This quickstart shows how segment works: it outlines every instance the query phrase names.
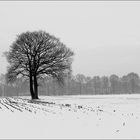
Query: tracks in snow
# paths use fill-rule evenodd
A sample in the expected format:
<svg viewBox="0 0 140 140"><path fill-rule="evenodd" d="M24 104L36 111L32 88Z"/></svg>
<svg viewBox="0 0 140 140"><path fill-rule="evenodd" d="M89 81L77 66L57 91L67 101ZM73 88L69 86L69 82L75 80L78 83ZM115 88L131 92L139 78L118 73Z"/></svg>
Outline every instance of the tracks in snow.
<svg viewBox="0 0 140 140"><path fill-rule="evenodd" d="M27 99L20 97L6 97L4 98L0 98L0 111L6 111L4 110L11 112L23 112L34 113L34 114L38 113L42 113L46 115L49 113L50 114L62 114L64 110L64 112L72 112L77 113L77 112L86 114L90 113L94 113L99 114L103 112L106 113L104 109L103 111L102 108L87 106L88 105L71 104L65 103L67 104L62 103L58 103L50 101L44 100L34 100Z"/></svg>
<svg viewBox="0 0 140 140"><path fill-rule="evenodd" d="M37 113L41 113L39 112L46 114L46 113L50 113L54 114L56 113L52 110L51 109L50 104L48 103L44 104L38 101L38 102L37 104L35 100L35 102L27 99L24 99L16 97L7 97L5 98L0 98L0 111L4 111L7 110L5 111L16 112L24 112Z"/></svg>

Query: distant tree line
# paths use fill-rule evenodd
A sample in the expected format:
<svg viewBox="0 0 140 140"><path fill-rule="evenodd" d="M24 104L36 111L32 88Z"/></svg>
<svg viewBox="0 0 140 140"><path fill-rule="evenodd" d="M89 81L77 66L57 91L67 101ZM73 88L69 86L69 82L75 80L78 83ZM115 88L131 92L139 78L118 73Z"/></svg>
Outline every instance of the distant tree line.
<svg viewBox="0 0 140 140"><path fill-rule="evenodd" d="M41 79L40 80L38 84L39 86L39 95L45 95L49 96L53 95L85 95L114 94L129 94L140 93L140 80L139 75L133 72L128 74L121 77L118 76L114 74L110 76L106 76L100 77L101 76L88 77L82 74L78 74L74 76L73 75L65 78L64 83L64 85L60 85L56 80L50 77L45 77ZM0 77L0 96L23 96L30 95L29 90L29 81L22 79L24 78L19 78L12 84L7 84L5 80L5 75L2 74Z"/></svg>

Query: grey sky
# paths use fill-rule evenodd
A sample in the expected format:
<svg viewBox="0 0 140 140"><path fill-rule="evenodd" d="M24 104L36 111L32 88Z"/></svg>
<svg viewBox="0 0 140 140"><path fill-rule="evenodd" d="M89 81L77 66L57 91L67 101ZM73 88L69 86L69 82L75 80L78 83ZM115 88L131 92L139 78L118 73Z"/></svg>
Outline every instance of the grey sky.
<svg viewBox="0 0 140 140"><path fill-rule="evenodd" d="M2 52L8 50L10 45L15 39L16 35L26 31L43 30L59 38L65 44L72 49L75 53L73 65L73 74L82 73L91 76L100 75L100 76L113 74L114 73L121 76L130 72L135 72L140 74L140 8L140 2L125 1L121 2L117 1L111 2L79 1L76 2L72 1L67 2L61 1L50 2L44 1L40 2L34 1L30 2L24 1L23 2L11 1L7 2L1 1L0 4L0 55L2 55ZM0 56L1 73L5 73L6 69L7 63L4 57Z"/></svg>

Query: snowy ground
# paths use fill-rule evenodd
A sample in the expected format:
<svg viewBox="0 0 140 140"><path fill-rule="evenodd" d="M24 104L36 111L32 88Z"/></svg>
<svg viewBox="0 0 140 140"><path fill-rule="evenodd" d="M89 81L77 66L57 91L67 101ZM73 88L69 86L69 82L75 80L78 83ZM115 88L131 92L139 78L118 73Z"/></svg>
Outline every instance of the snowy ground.
<svg viewBox="0 0 140 140"><path fill-rule="evenodd" d="M12 139L19 138L17 139L28 138L46 138L44 139L51 138L63 139L78 138L82 139L97 138L124 138L129 139L140 138L140 132L139 134L140 126L140 95L97 95L95 96L66 96L50 97L40 96L40 100L37 100L33 102L30 99L30 97L14 97L0 98L0 138L8 138Z"/></svg>

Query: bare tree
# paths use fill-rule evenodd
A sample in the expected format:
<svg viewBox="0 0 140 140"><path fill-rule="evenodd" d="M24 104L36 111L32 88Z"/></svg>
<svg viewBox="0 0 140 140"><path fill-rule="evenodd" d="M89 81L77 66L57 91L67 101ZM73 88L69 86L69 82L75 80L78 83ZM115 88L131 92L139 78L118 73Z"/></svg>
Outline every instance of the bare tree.
<svg viewBox="0 0 140 140"><path fill-rule="evenodd" d="M106 94L109 94L109 78L107 76L103 76L102 79L102 85L103 91L102 92Z"/></svg>
<svg viewBox="0 0 140 140"><path fill-rule="evenodd" d="M10 46L10 50L6 54L7 59L10 65L8 69L7 76L7 81L9 82L13 82L16 78L21 76L29 79L30 91L32 99L38 99L38 79L45 76L45 75L50 76L60 82L58 83L63 83L64 78L67 74L67 73L71 72L72 57L74 53L62 43L59 40L59 39L43 31L35 31L33 32L26 32L19 35L14 43Z"/></svg>
<svg viewBox="0 0 140 140"><path fill-rule="evenodd" d="M100 93L101 85L101 81L99 76L94 76L93 79L93 85L95 94L99 94Z"/></svg>
<svg viewBox="0 0 140 140"><path fill-rule="evenodd" d="M86 94L91 94L92 93L91 89L92 85L92 78L88 76L89 77L85 77L86 85Z"/></svg>
<svg viewBox="0 0 140 140"><path fill-rule="evenodd" d="M121 79L122 87L122 93L129 93L129 82L128 77L124 75L124 77L123 75Z"/></svg>
<svg viewBox="0 0 140 140"><path fill-rule="evenodd" d="M5 96L5 89L6 83L5 76L6 75L2 74L0 76L0 83L2 87L2 96Z"/></svg>
<svg viewBox="0 0 140 140"><path fill-rule="evenodd" d="M138 74L137 74L133 72L132 72L127 75L127 76L129 88L130 93L137 93L139 88L139 78Z"/></svg>
<svg viewBox="0 0 140 140"><path fill-rule="evenodd" d="M20 96L19 95L21 91L21 87L23 83L22 79L23 80L22 78L17 78L13 85L13 86L16 90L16 96Z"/></svg>
<svg viewBox="0 0 140 140"><path fill-rule="evenodd" d="M85 82L85 76L82 74L77 74L76 77L77 82L78 82L79 86L80 96L82 93L83 85Z"/></svg>
<svg viewBox="0 0 140 140"><path fill-rule="evenodd" d="M117 75L113 74L110 76L111 90L112 94L114 94L118 93L119 87L119 77Z"/></svg>

